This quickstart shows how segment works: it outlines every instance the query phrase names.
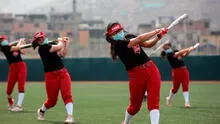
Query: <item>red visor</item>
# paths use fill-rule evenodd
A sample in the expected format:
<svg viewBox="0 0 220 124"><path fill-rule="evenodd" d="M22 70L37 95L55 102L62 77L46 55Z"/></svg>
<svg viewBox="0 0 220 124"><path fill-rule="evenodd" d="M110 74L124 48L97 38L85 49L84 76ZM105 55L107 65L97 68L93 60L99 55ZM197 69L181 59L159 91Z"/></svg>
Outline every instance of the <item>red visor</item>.
<svg viewBox="0 0 220 124"><path fill-rule="evenodd" d="M110 35L111 35L119 30L123 29L123 26L121 24L117 24L108 29L107 33Z"/></svg>
<svg viewBox="0 0 220 124"><path fill-rule="evenodd" d="M1 37L0 35L0 39L5 40L3 39L7 39L7 36L6 35L2 35Z"/></svg>
<svg viewBox="0 0 220 124"><path fill-rule="evenodd" d="M46 37L45 33L43 32L37 32L34 36L33 42L34 41L39 38L43 38Z"/></svg>

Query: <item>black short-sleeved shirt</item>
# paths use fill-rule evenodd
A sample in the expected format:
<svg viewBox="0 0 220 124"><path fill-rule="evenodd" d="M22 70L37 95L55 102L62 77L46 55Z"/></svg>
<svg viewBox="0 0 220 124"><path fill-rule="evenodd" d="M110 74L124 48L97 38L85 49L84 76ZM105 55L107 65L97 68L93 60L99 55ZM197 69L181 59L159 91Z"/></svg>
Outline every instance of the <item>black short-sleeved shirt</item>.
<svg viewBox="0 0 220 124"><path fill-rule="evenodd" d="M45 45L40 45L38 51L39 54L43 63L44 67L44 72L49 72L59 70L65 67L64 66L62 59L58 56L56 52L51 52L49 51L52 46L53 45L47 44L43 44Z"/></svg>
<svg viewBox="0 0 220 124"><path fill-rule="evenodd" d="M173 50L169 52L167 52L163 51L166 53L166 57L172 68L178 68L186 66L185 65L183 60L181 59L179 59L175 57L174 56L175 53L179 51L177 50Z"/></svg>
<svg viewBox="0 0 220 124"><path fill-rule="evenodd" d="M18 62L23 61L21 57L21 52L19 51L12 52L11 50L11 46L1 46L1 50L4 54L9 64L12 64ZM13 53L16 54L18 55L13 55Z"/></svg>
<svg viewBox="0 0 220 124"><path fill-rule="evenodd" d="M149 61L150 59L145 53L143 49L142 49L140 45L136 45L135 47L129 48L128 49L128 45L130 41L130 39L137 37L133 35L126 35L127 42L126 40L124 41L116 41L114 51L115 49L115 52L120 59L124 65L127 71L128 70L129 70L135 67L143 64Z"/></svg>

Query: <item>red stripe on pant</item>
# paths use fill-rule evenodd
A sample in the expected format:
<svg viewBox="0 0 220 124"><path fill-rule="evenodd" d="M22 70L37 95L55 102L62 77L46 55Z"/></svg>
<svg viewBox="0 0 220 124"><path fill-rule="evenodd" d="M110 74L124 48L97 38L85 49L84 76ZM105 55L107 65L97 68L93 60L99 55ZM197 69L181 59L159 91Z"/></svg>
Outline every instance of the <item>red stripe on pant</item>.
<svg viewBox="0 0 220 124"><path fill-rule="evenodd" d="M16 82L18 81L18 91L20 92L24 92L25 90L25 85L27 74L27 70L26 63L22 61L20 62L13 63L9 65L9 69L7 85L7 89L6 91L8 95L11 95L12 93Z"/></svg>
<svg viewBox="0 0 220 124"><path fill-rule="evenodd" d="M182 84L182 88L183 92L187 92L189 89L189 73L187 68L186 67L182 67L180 68L172 69L172 70L173 86L171 90L173 94L174 93L178 92L178 90L180 86L180 84Z"/></svg>
<svg viewBox="0 0 220 124"><path fill-rule="evenodd" d="M157 68L153 62L151 61L148 62L142 65L128 71L129 77L129 81L130 99L130 104L127 109L128 113L132 115L134 115L139 111L142 104L143 97L144 97L145 92L146 90L148 94L148 98L147 102L148 106L148 110L150 111L154 109L159 109L160 94L161 80L160 74Z"/></svg>
<svg viewBox="0 0 220 124"><path fill-rule="evenodd" d="M46 84L47 99L44 104L47 109L48 109L56 105L58 97L59 91L61 91L61 95L63 100L65 104L72 102L71 84L71 79L69 74L65 68L61 69L56 71L48 72L45 73L45 82L46 80L45 86Z"/></svg>

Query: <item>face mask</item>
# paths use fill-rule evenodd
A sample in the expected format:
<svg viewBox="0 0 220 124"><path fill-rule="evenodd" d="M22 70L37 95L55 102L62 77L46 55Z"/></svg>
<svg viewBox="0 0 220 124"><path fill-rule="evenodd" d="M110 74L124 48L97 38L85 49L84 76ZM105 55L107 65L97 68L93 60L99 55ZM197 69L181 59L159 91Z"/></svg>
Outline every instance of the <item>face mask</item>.
<svg viewBox="0 0 220 124"><path fill-rule="evenodd" d="M41 45L48 44L48 38L44 38L46 39L42 42L44 43L41 43Z"/></svg>
<svg viewBox="0 0 220 124"><path fill-rule="evenodd" d="M9 45L8 40L4 40L1 42L1 46L8 46Z"/></svg>
<svg viewBox="0 0 220 124"><path fill-rule="evenodd" d="M166 54L171 53L174 51L170 48L166 50L165 51Z"/></svg>
<svg viewBox="0 0 220 124"><path fill-rule="evenodd" d="M117 41L118 40L123 40L125 36L125 34L123 30L119 32L113 36L112 37L113 39Z"/></svg>

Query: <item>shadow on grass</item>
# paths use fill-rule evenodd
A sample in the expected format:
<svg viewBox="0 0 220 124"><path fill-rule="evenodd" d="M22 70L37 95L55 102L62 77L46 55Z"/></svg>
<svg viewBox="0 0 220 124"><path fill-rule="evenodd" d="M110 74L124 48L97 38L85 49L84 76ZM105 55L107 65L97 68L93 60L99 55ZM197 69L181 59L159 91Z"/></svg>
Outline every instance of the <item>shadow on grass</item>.
<svg viewBox="0 0 220 124"><path fill-rule="evenodd" d="M220 109L220 105L219 107L217 106L212 106L214 107L210 106L194 106L187 108L186 108L183 106L171 106L175 108L188 109Z"/></svg>
<svg viewBox="0 0 220 124"><path fill-rule="evenodd" d="M18 114L25 113L36 113L36 111L32 111L24 110L25 111L17 112L10 111L8 112Z"/></svg>
<svg viewBox="0 0 220 124"><path fill-rule="evenodd" d="M64 121L54 121L47 120L43 121L46 122L56 124L67 124L67 123L62 122ZM74 122L76 123L71 123L72 124L81 124L78 122ZM69 124L70 124L69 122L68 124Z"/></svg>

